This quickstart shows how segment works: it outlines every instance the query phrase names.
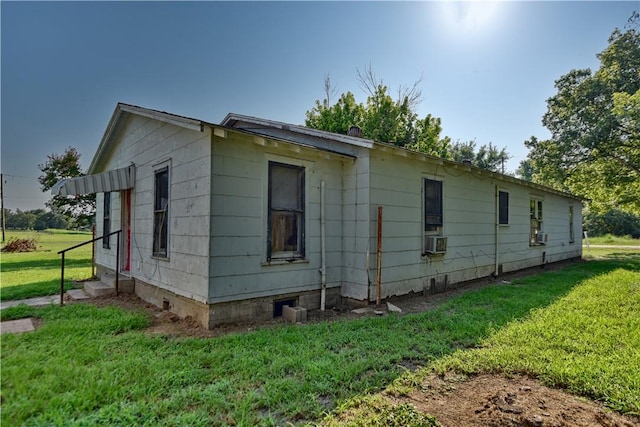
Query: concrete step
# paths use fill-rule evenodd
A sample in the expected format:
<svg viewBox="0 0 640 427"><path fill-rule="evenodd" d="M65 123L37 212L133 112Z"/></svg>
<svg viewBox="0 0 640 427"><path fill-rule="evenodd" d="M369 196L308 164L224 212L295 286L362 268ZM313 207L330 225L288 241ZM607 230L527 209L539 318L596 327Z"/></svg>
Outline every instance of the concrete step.
<svg viewBox="0 0 640 427"><path fill-rule="evenodd" d="M66 292L67 297L71 300L83 300L91 298L84 289L72 289Z"/></svg>
<svg viewBox="0 0 640 427"><path fill-rule="evenodd" d="M115 285L113 286L104 283L100 281L87 281L84 285L84 289L87 294L92 297L100 297L112 295L115 295Z"/></svg>
<svg viewBox="0 0 640 427"><path fill-rule="evenodd" d="M119 280L118 286L119 288L119 292L130 293L134 293L134 279L120 275ZM116 275L109 273L103 273L101 276L101 280L103 283L113 287L115 291L115 283Z"/></svg>

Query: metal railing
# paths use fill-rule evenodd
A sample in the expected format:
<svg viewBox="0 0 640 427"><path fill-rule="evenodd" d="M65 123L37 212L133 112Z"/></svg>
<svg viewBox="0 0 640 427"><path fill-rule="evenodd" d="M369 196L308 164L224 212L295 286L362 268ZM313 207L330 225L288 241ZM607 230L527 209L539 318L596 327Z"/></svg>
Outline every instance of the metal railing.
<svg viewBox="0 0 640 427"><path fill-rule="evenodd" d="M120 236L122 231L121 229L110 233L73 246L62 250L57 253L61 255L61 271L60 294L60 305L63 306L64 304L64 282L65 260L65 253L69 251L80 247L103 239L111 236L117 233L116 252L116 277L115 282L116 296L119 292L119 276L118 269L119 271L120 253Z"/></svg>

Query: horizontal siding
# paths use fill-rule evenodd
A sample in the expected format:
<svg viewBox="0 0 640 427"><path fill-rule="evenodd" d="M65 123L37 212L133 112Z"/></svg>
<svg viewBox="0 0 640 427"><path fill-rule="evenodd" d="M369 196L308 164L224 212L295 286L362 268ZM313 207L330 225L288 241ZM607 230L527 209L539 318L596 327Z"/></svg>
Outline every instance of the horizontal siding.
<svg viewBox="0 0 640 427"><path fill-rule="evenodd" d="M210 241L211 254L210 267L210 302L220 302L313 290L320 287L320 183L325 180L326 245L327 281L336 285L342 282L343 211L342 206L342 163L335 159L329 160L319 157L317 153L305 150L295 153L288 149L287 145L265 147L253 144L252 139L235 136L227 140L214 138L212 168L212 189L211 212L212 235ZM269 161L303 165L305 169L305 262L266 264L267 235L268 193L267 178Z"/></svg>
<svg viewBox="0 0 640 427"><path fill-rule="evenodd" d="M568 206L573 203L577 222L580 206L576 202L558 195L546 194L512 183L506 184L483 174L462 172L442 165L431 165L427 162L396 156L392 162L375 152L371 159L371 205L369 211L371 218L369 230L371 247L376 248L377 206L383 206L382 279L385 295L402 294L417 290L431 279L468 280L492 273L495 269L496 231L495 185L510 193L509 208L509 225L499 227L499 262L505 271L516 268L524 268L541 264L543 251L548 262L579 256L579 251L568 245ZM448 239L447 253L441 256L422 257L423 212L422 187L424 178L443 180L443 233ZM543 246L529 246L529 201L534 193L544 195L544 232L549 233L549 242ZM370 275L375 275L375 248L370 259Z"/></svg>
<svg viewBox="0 0 640 427"><path fill-rule="evenodd" d="M118 134L113 137L118 141L112 144L105 170L128 166L133 162L136 166L136 180L132 192L131 263L130 272L133 277L183 296L204 302L208 300L210 210L209 195L211 190L210 179L211 160L210 153L211 140L208 131L198 132L146 118L127 114L120 119L125 121ZM152 257L153 226L154 172L156 165L170 160L169 249L169 259L160 259ZM100 249L98 255L99 263L109 268L115 268L115 259L105 259ZM103 214L101 210L97 212L97 222L100 223Z"/></svg>

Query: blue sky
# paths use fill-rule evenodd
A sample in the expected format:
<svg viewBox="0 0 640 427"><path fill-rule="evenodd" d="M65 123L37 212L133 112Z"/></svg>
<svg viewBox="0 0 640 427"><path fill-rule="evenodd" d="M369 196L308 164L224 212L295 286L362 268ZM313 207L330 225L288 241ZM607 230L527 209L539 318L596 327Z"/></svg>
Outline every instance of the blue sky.
<svg viewBox="0 0 640 427"><path fill-rule="evenodd" d="M442 119L443 134L457 140L504 146L513 157L506 166L512 172L527 153L523 142L531 136L549 137L540 120L546 109L546 99L555 94L554 81L574 68L598 68L597 54L603 50L614 27L623 28L632 12L640 9L638 2L322 2L0 2L1 23L1 165L5 180L5 208L26 210L43 207L50 195L41 191L37 182L38 167L50 153L62 153L69 145L78 148L84 169L88 166L118 101L218 123L229 111L303 125L306 113L323 94L323 79L328 74L339 93L352 91L361 103L367 98L357 83L357 71L369 66L395 92L400 85L409 86L422 76L423 100L418 110L421 117L429 113Z"/></svg>

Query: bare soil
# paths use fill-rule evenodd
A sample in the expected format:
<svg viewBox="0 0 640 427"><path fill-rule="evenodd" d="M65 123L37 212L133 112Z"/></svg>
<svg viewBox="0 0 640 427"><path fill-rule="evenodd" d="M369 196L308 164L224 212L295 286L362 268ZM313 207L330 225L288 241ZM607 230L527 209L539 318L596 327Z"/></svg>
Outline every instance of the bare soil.
<svg viewBox="0 0 640 427"><path fill-rule="evenodd" d="M444 426L466 427L477 426L543 426L547 427L582 426L623 427L640 426L640 418L620 415L593 401L572 395L564 391L547 387L535 379L519 376L509 377L485 374L467 378L456 374L449 374L445 376L431 376L423 384L421 389L403 397L385 395L386 399L395 404L411 403L420 411L434 416ZM142 310L148 314L151 321L146 333L177 337L211 338L234 332L246 332L261 328L267 328L286 323L285 319L274 319L267 322L249 323L219 327L213 330L207 330L191 318L184 319L141 300L134 295L123 294L116 296L87 300L99 306L114 305L130 310ZM416 294L392 298L388 301L402 309L404 313L421 312L432 309L453 296L488 286L501 286L516 278L539 273L545 270L556 270L578 261L567 261L506 274L496 279L488 278L466 283L459 287L442 293L431 295ZM375 314L373 309L364 314L352 313L353 306L330 307L324 311L312 310L308 312L308 323L341 320L366 316L387 315L388 308L383 304Z"/></svg>
<svg viewBox="0 0 640 427"><path fill-rule="evenodd" d="M485 374L467 378L451 373L444 376L431 375L422 385L421 389L408 396L400 397L384 396L394 404L413 404L417 410L434 416L443 427L508 426L537 427L593 426L610 427L619 426L630 427L640 425L640 419L621 415L611 411L598 403L569 394L563 391L546 387L536 380L521 376L509 377Z"/></svg>

